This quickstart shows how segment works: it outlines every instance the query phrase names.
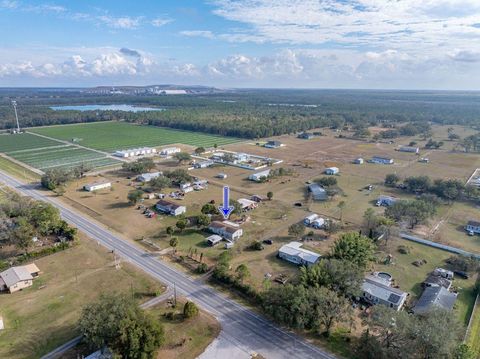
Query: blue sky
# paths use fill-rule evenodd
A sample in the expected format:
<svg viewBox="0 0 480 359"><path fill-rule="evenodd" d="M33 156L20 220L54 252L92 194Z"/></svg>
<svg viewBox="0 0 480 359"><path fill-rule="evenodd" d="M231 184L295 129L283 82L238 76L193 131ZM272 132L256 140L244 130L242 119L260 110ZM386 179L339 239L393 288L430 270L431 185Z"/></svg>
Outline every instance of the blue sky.
<svg viewBox="0 0 480 359"><path fill-rule="evenodd" d="M210 85L222 87L375 88L422 89L480 89L480 0L241 0L123 1L54 1L0 0L0 86L64 86L139 85L169 83Z"/></svg>

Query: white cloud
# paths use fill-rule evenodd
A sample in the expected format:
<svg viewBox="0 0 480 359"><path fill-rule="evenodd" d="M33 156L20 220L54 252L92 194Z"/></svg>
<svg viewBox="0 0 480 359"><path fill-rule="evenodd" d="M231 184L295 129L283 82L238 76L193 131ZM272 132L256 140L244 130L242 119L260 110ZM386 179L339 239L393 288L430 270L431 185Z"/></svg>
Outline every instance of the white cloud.
<svg viewBox="0 0 480 359"><path fill-rule="evenodd" d="M157 27L161 27L167 24L172 22L173 20L169 18L156 18L151 21L152 26Z"/></svg>
<svg viewBox="0 0 480 359"><path fill-rule="evenodd" d="M18 1L8 0L4 0L0 2L0 8L10 9L14 9L18 7L19 5Z"/></svg>
<svg viewBox="0 0 480 359"><path fill-rule="evenodd" d="M139 27L142 17L134 17L136 18L126 16L122 17L116 17L105 15L96 17L97 20L101 22L110 27L118 29L135 29Z"/></svg>
<svg viewBox="0 0 480 359"><path fill-rule="evenodd" d="M212 39L216 38L212 31L200 30L187 30L179 32L181 35L189 37L202 37Z"/></svg>
<svg viewBox="0 0 480 359"><path fill-rule="evenodd" d="M212 0L215 7L214 13L229 20L242 23L248 26L248 32L233 31L229 34L220 34L223 38L235 41L244 41L269 42L291 44L310 44L319 45L326 44L361 48L366 46L378 49L394 49L418 53L432 51L440 52L451 47L464 47L473 46L480 49L480 29L474 25L480 23L480 0L369 0L327 0L323 1L313 0L246 0L242 1L226 0Z"/></svg>

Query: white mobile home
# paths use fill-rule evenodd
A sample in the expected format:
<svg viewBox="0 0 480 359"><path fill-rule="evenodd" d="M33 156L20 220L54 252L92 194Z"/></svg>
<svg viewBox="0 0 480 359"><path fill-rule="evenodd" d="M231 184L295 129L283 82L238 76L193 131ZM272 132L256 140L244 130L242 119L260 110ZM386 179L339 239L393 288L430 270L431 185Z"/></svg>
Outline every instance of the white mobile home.
<svg viewBox="0 0 480 359"><path fill-rule="evenodd" d="M321 255L312 251L307 250L301 247L302 243L294 241L284 245L280 248L278 253L278 257L285 260L298 265L304 265L309 266L313 265L320 259Z"/></svg>
<svg viewBox="0 0 480 359"><path fill-rule="evenodd" d="M248 177L248 179L253 181L258 182L262 181L263 179L267 179L270 173L270 169L256 173L252 174Z"/></svg>
<svg viewBox="0 0 480 359"><path fill-rule="evenodd" d="M239 238L243 235L243 230L237 225L235 225L231 222L225 222L213 221L208 228L211 232L220 236L230 241L233 241Z"/></svg>
<svg viewBox="0 0 480 359"><path fill-rule="evenodd" d="M380 164L394 164L394 160L392 158L388 157L377 156L373 156L371 160L370 161L371 163Z"/></svg>
<svg viewBox="0 0 480 359"><path fill-rule="evenodd" d="M153 179L161 176L162 174L162 172L153 172L151 173L144 173L140 175L137 177L137 181L142 182L149 182Z"/></svg>
<svg viewBox="0 0 480 359"><path fill-rule="evenodd" d="M418 154L420 149L418 148L420 147L406 146L403 146L399 147L398 151L403 152L415 153Z"/></svg>
<svg viewBox="0 0 480 359"><path fill-rule="evenodd" d="M164 148L160 151L160 155L165 156L169 156L174 154L177 153L181 152L181 149L176 147L167 147L169 148Z"/></svg>
<svg viewBox="0 0 480 359"><path fill-rule="evenodd" d="M402 308L407 298L408 293L404 292L399 289L391 287L389 282L380 277L372 275L369 275L365 277L362 287L362 296L365 301L372 305L382 304L398 311Z"/></svg>
<svg viewBox="0 0 480 359"><path fill-rule="evenodd" d="M312 214L308 216L304 219L304 224L307 225L311 225L315 219L316 220L319 217L318 214L314 214L316 213Z"/></svg>
<svg viewBox="0 0 480 359"><path fill-rule="evenodd" d="M93 183L84 185L84 187L83 187L85 191L91 192L111 187L111 182L95 182Z"/></svg>
<svg viewBox="0 0 480 359"><path fill-rule="evenodd" d="M465 228L466 231L470 233L476 234L480 234L480 222L471 220L469 220Z"/></svg>
<svg viewBox="0 0 480 359"><path fill-rule="evenodd" d="M157 149L148 147L143 147L141 148L136 148L132 149L120 150L114 152L114 156L124 158L126 158L138 156L155 154Z"/></svg>

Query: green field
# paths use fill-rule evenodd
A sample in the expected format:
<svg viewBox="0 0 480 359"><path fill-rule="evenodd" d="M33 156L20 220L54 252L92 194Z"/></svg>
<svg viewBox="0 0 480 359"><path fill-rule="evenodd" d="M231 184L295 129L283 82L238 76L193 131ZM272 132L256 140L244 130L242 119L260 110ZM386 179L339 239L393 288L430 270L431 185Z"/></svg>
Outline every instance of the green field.
<svg viewBox="0 0 480 359"><path fill-rule="evenodd" d="M216 144L220 146L239 141L238 138L220 136L202 133L150 126L143 126L120 122L96 122L98 123L79 124L47 127L31 129L30 131L36 133L46 136L66 141L70 141L75 138L77 143L86 147L104 151L112 152L117 150L145 146L162 146L177 143L199 147L210 147Z"/></svg>
<svg viewBox="0 0 480 359"><path fill-rule="evenodd" d="M6 154L10 157L37 169L44 170L55 168L69 168L74 167L82 163L92 168L98 168L112 165L120 162L110 158L101 153L87 149L81 148L61 142L26 133L11 135L0 135L0 151Z"/></svg>

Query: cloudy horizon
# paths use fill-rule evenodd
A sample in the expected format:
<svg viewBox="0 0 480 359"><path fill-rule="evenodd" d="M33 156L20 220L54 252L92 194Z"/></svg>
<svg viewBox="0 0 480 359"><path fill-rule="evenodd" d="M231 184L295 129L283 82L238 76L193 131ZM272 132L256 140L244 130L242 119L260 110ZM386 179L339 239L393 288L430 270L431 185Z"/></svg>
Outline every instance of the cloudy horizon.
<svg viewBox="0 0 480 359"><path fill-rule="evenodd" d="M138 1L134 4L120 4L114 1L72 3L65 0L52 2L0 0L0 29L5 36L2 40L0 55L0 86L86 87L108 85L192 84L230 88L253 87L272 88L430 89L443 90L480 90L480 0L427 0L419 2L412 0L302 0L242 0L182 1L181 6L175 2Z"/></svg>

